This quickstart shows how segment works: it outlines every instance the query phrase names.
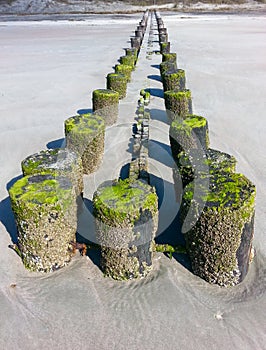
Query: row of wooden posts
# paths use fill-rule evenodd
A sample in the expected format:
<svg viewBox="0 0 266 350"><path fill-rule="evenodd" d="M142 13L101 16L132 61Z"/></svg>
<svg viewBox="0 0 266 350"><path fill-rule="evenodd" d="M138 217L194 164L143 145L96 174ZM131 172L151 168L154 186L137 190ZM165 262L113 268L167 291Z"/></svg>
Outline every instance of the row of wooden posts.
<svg viewBox="0 0 266 350"><path fill-rule="evenodd" d="M162 60L160 67L161 77L163 85L165 106L170 124L169 135L172 153L176 166L173 172L178 203L181 202L180 215L180 221L186 244L187 251L190 257L193 272L208 282L222 286L234 286L243 280L247 273L253 252L252 243L254 231L255 197L255 186L243 175L235 172L236 160L233 156L210 148L208 122L204 117L193 114L191 90L186 89L185 71L177 67L177 56L175 52L170 52L170 43L168 39L167 31L159 14L157 12L157 21L161 44Z"/></svg>
<svg viewBox="0 0 266 350"><path fill-rule="evenodd" d="M159 13L153 12L150 18L156 18L162 61L160 68L165 104L170 125L169 137L173 156L176 166L173 170L177 199L181 201L180 218L193 272L207 281L222 286L232 286L242 281L247 273L250 260L254 227L255 187L244 175L235 173L236 160L233 156L210 148L209 141L208 122L204 117L193 114L191 92L186 87L185 71L178 67L176 53L171 53L167 30ZM107 75L107 88L94 90L92 95L93 113L74 116L65 120L66 148L42 151L26 158L22 163L23 177L10 188L9 192L18 230L17 251L20 255L25 266L31 270L49 272L65 266L71 259L75 245L78 212L77 200L83 193L83 175L96 171L101 164L104 150L105 126L114 124L117 120L120 100L126 96L127 85L137 61L150 14L146 10L131 40L131 48L126 49L126 54L119 59L120 63L115 66L115 71ZM99 186L93 198L96 233L101 248L101 266L105 274L116 279L128 279L143 276L150 270L152 262L153 241L158 224L158 199L154 189L149 184L148 165L148 136L149 116L145 106L149 101L149 92L142 89L137 112L137 121L129 179L108 181Z"/></svg>
<svg viewBox="0 0 266 350"><path fill-rule="evenodd" d="M98 169L101 164L104 151L105 127L113 124L117 121L119 106L119 100L125 97L127 84L131 78L131 74L136 64L148 21L148 10L143 16L135 32L135 36L131 39L131 48L127 48L125 56L119 58L120 63L115 66L115 72L108 74L106 89L93 90L92 99L94 113L83 114L68 118L65 122L66 148L45 150L29 156L21 162L23 175L9 190L12 208L16 221L18 233L18 240L15 248L21 257L25 267L33 271L50 272L66 265L71 259L75 246L75 239L77 227L78 205L78 198L83 195L83 175L92 173ZM99 187L94 196L94 212L96 223L97 237L101 246L102 261L101 265L105 274L117 279L127 279L146 274L151 264L151 252L150 245L157 229L158 213L158 203L157 196L153 188L146 183L138 180L143 174L141 162L138 162L138 174L125 180L106 182ZM138 110L139 121L144 131L147 115L144 116L144 105L149 102L149 92L142 90ZM143 231L142 226L149 227L146 234L152 237L144 240L136 231L136 227ZM145 138L142 132L141 139ZM124 207L120 209L122 203Z"/></svg>

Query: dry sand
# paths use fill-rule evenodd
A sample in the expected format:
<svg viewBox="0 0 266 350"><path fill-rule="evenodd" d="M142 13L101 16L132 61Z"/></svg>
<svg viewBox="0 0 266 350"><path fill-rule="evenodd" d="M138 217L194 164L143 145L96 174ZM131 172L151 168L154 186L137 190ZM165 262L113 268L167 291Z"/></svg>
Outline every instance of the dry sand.
<svg viewBox="0 0 266 350"><path fill-rule="evenodd" d="M181 17L170 13L162 16L168 29L173 51L178 53L178 65L186 70L188 88L192 90L194 112L208 118L210 130L211 146L235 155L238 161L238 170L246 174L257 186L257 200L255 238L256 257L244 282L236 287L225 289L209 285L190 273L180 255L171 260L158 253L153 270L147 278L139 281L117 282L104 278L97 264L97 256L93 255L87 258L76 256L70 265L50 275L31 273L25 270L18 256L8 246L16 231L6 188L21 174L20 163L25 157L40 150L63 144L63 121L81 109L91 109L91 93L95 88L105 88L105 77L120 56L139 20L140 15L90 17L87 22L7 22L1 24L0 33L1 52L0 63L1 80L0 85L1 134L0 143L1 184L0 193L0 276L0 349L78 349L129 350L221 349L258 350L265 349L266 340L265 333L265 269L266 241L264 233L266 200L264 183L266 176L265 159L265 134L266 48L265 17L216 16L206 17ZM160 56L154 54L151 61L146 59L146 52L142 51L138 66L128 87L128 96L121 104L119 119L116 125L107 129L105 157L102 168L97 173L85 177L85 191L86 203L89 207L92 193L101 181L119 176L120 168L130 160L130 146L131 130L139 88L146 87L153 88L150 161L154 184L160 189L161 219L159 234L166 229L177 209L174 201L171 173L172 160L169 154L168 131L161 93L161 84L157 79ZM80 233L93 240L93 230L88 230L86 221L81 224Z"/></svg>

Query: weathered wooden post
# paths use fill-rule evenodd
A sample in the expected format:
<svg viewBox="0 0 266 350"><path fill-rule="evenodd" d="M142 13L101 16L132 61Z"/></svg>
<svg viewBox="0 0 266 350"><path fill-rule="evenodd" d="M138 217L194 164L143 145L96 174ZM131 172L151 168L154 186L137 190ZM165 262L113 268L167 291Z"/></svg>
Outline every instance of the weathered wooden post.
<svg viewBox="0 0 266 350"><path fill-rule="evenodd" d="M103 272L108 276L118 280L125 280L145 276L151 268L152 262L152 246L158 223L158 201L156 193L152 187L139 180L132 181L130 179L117 181L110 181L103 184L98 188L93 197L94 213L96 220L96 232L101 248L101 264Z"/></svg>
<svg viewBox="0 0 266 350"><path fill-rule="evenodd" d="M208 123L205 117L194 115L187 115L185 119L179 118L172 121L170 127L169 132L169 136L172 154L176 162L181 151L187 152L192 149L198 149L200 148L206 150L209 146L209 136Z"/></svg>
<svg viewBox="0 0 266 350"><path fill-rule="evenodd" d="M170 70L166 71L162 76L162 79L164 90L165 91L173 90L178 91L184 91L186 88L186 82L185 71L182 69L179 69L175 70Z"/></svg>
<svg viewBox="0 0 266 350"><path fill-rule="evenodd" d="M67 149L76 152L80 156L82 160L83 170L84 174L90 174L98 169L102 161L104 150L105 127L105 123L103 118L98 115L89 113L90 114L79 115L69 118L65 122L65 127L66 145Z"/></svg>
<svg viewBox="0 0 266 350"><path fill-rule="evenodd" d="M172 120L176 119L177 117L185 119L187 115L192 114L192 99L190 90L187 89L183 91L176 91L172 90L164 92L164 98L166 110L169 119Z"/></svg>
<svg viewBox="0 0 266 350"><path fill-rule="evenodd" d="M119 107L119 93L115 91L108 89L98 89L93 91L92 97L93 107L93 111L95 112L103 118L106 124L107 125L111 125L115 123L118 117Z"/></svg>
<svg viewBox="0 0 266 350"><path fill-rule="evenodd" d="M44 272L51 272L65 266L71 259L73 252L71 242L75 242L75 237L77 225L77 215L76 194L72 182L67 177L57 176L48 174L44 175L34 175L26 176L20 179L10 188L9 193L18 231L18 246L23 263L28 270Z"/></svg>
<svg viewBox="0 0 266 350"><path fill-rule="evenodd" d="M160 64L160 73L163 80L163 76L166 72L170 71L174 71L177 70L177 65L176 61L170 62L172 61L165 61Z"/></svg>
<svg viewBox="0 0 266 350"><path fill-rule="evenodd" d="M125 56L121 56L119 60L121 64L127 65L132 67L132 69L134 69L136 61L135 56L131 55L127 55Z"/></svg>
<svg viewBox="0 0 266 350"><path fill-rule="evenodd" d="M131 47L139 50L141 45L141 42L140 38L136 37L132 37L130 38L131 42Z"/></svg>
<svg viewBox="0 0 266 350"><path fill-rule="evenodd" d="M161 54L166 53L170 53L170 42L160 42L160 52Z"/></svg>
<svg viewBox="0 0 266 350"><path fill-rule="evenodd" d="M133 67L128 65L122 64L119 64L115 65L115 72L118 74L124 74L126 76L127 80L127 82L130 82L131 78L132 68Z"/></svg>
<svg viewBox="0 0 266 350"><path fill-rule="evenodd" d="M205 174L214 174L218 173L222 174L229 173L229 172L234 173L236 169L236 164L237 162L234 156L220 151L209 148L210 149L204 149L197 151L197 149L191 149L184 151L180 152L177 156L175 160L178 167L178 173L182 180L184 186L191 182L200 175Z"/></svg>
<svg viewBox="0 0 266 350"><path fill-rule="evenodd" d="M175 53L163 53L162 56L162 62L167 62L165 61L172 62L176 63L177 59L177 54Z"/></svg>
<svg viewBox="0 0 266 350"><path fill-rule="evenodd" d="M217 173L208 177L209 183L208 187L203 185L206 181L206 175L202 175L197 179L199 183L200 191L194 199L193 196L195 183L190 183L185 187L181 209L181 217L183 222L189 223L188 230L185 229L183 224L183 230L188 252L190 256L193 272L200 277L210 283L225 287L233 286L241 282L247 274L250 258L254 228L255 198L256 192L255 187L244 175L240 174L225 173L225 174Z"/></svg>
<svg viewBox="0 0 266 350"><path fill-rule="evenodd" d="M107 76L107 89L109 89L115 91L119 93L119 99L126 97L127 85L128 78L126 75L118 73L109 73Z"/></svg>

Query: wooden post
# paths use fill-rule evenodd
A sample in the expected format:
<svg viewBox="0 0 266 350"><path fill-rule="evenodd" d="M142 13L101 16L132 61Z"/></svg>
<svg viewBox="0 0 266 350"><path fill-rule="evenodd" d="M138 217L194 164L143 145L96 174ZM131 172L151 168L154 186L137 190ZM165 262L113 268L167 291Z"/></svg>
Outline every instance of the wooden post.
<svg viewBox="0 0 266 350"><path fill-rule="evenodd" d="M70 150L76 152L80 156L82 160L83 170L84 174L89 174L97 170L101 164L104 151L105 123L103 118L98 115L89 113L89 114L79 115L69 118L65 122L66 147Z"/></svg>
<svg viewBox="0 0 266 350"><path fill-rule="evenodd" d="M70 242L75 242L75 237L77 225L77 215L76 194L72 183L68 178L49 174L43 175L34 175L26 176L20 179L10 188L9 193L18 231L18 246L23 263L27 269L34 271L47 272L52 272L64 266L70 261L73 254L73 249Z"/></svg>
<svg viewBox="0 0 266 350"><path fill-rule="evenodd" d="M98 188L93 197L94 213L96 220L96 231L98 240L101 246L101 266L105 275L118 280L125 280L145 276L151 268L152 262L152 243L157 229L158 221L158 201L157 196L153 188L146 184L138 180L132 181L130 179L117 181L110 181L103 184Z"/></svg>

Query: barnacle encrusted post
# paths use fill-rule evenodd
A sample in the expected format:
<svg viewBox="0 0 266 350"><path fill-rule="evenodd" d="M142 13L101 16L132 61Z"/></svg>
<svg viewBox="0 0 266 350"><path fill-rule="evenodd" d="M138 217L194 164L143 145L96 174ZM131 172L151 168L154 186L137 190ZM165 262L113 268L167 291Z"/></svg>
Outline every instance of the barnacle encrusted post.
<svg viewBox="0 0 266 350"><path fill-rule="evenodd" d="M185 90L186 86L186 84L185 71L181 69L176 69L178 70L169 70L163 73L165 74L162 75L162 79L164 91L174 90L176 91L180 91Z"/></svg>
<svg viewBox="0 0 266 350"><path fill-rule="evenodd" d="M170 53L170 42L160 42L160 52L161 54L166 53Z"/></svg>
<svg viewBox="0 0 266 350"><path fill-rule="evenodd" d="M122 64L128 65L132 67L132 69L134 69L136 61L135 56L125 55L127 56L121 56L119 62L120 60L121 65Z"/></svg>
<svg viewBox="0 0 266 350"><path fill-rule="evenodd" d="M232 155L216 150L210 148L206 150L192 149L185 151L180 152L175 159L176 163L178 167L178 171L174 170L174 180L176 175L182 178L183 186L186 186L188 183L193 181L197 176L205 174L207 175L209 174L213 175L218 173L222 174L231 173L235 172L237 163L236 158ZM178 180L178 177L175 178Z"/></svg>
<svg viewBox="0 0 266 350"><path fill-rule="evenodd" d="M128 78L123 74L117 73L109 73L107 76L107 89L109 89L115 91L119 93L119 98L121 99L125 97L126 97L127 86L127 82Z"/></svg>
<svg viewBox="0 0 266 350"><path fill-rule="evenodd" d="M76 190L77 195L82 194L84 186L83 183L83 169L81 157L76 153L68 149L59 149L54 149L44 150L29 156L21 162L22 171L24 176L28 175L41 174L49 174L65 176L69 178L72 182Z"/></svg>
<svg viewBox="0 0 266 350"><path fill-rule="evenodd" d="M175 161L177 161L179 153L183 151L187 152L191 149L195 149L202 148L206 150L209 146L209 137L208 124L207 119L201 116L195 115L187 115L186 119L178 118L172 121L170 127L169 132L169 136L172 154Z"/></svg>
<svg viewBox="0 0 266 350"><path fill-rule="evenodd" d="M124 74L126 76L127 80L127 82L130 82L131 78L132 68L133 67L128 65L122 64L119 64L115 65L115 72L118 74Z"/></svg>
<svg viewBox="0 0 266 350"><path fill-rule="evenodd" d="M90 174L98 169L102 161L104 150L105 127L105 123L103 118L98 115L91 113L87 113L89 114L79 115L69 118L65 121L65 125L66 147L70 150L76 152L82 158L83 172L85 174Z"/></svg>
<svg viewBox="0 0 266 350"><path fill-rule="evenodd" d="M163 76L166 72L171 71L176 71L177 69L177 63L175 62L169 61L165 61L160 64L160 72L162 79L163 77Z"/></svg>
<svg viewBox="0 0 266 350"><path fill-rule="evenodd" d="M220 174L218 173L209 177L209 186L202 186L200 196L193 198L194 184L192 183L185 188L181 210L181 215L182 219L190 220L190 228L187 232L183 232L186 242L188 252L191 260L193 272L208 282L213 284L217 284L224 287L233 286L241 282L247 274L249 263L253 237L254 227L255 199L256 192L255 187L243 174ZM200 201L204 204L201 214L199 213ZM203 185L206 175L202 175L201 180Z"/></svg>
<svg viewBox="0 0 266 350"><path fill-rule="evenodd" d="M165 61L172 62L176 63L177 59L177 54L175 53L163 53L162 56L162 62L167 62Z"/></svg>
<svg viewBox="0 0 266 350"><path fill-rule="evenodd" d="M138 55L138 50L135 48L126 48L125 51L126 55L129 56L134 56L136 59Z"/></svg>
<svg viewBox="0 0 266 350"><path fill-rule="evenodd" d="M101 264L103 272L108 276L118 280L125 280L146 275L151 268L152 262L152 246L158 224L158 199L154 189L143 181L126 179L126 180L113 181L105 182L98 188L93 197L94 213L96 221L96 232L99 243L101 246Z"/></svg>
<svg viewBox="0 0 266 350"><path fill-rule="evenodd" d="M119 93L115 91L108 89L98 89L93 91L92 101L93 103L93 111L104 118L106 125L110 125L114 124L117 120L118 116L119 100Z"/></svg>
<svg viewBox="0 0 266 350"><path fill-rule="evenodd" d="M67 177L57 176L47 174L45 175L34 175L26 176L20 179L10 188L9 193L18 231L18 245L21 255L25 267L33 271L50 272L58 269L66 265L71 259L73 252L70 242L75 242L75 236L77 225L77 215L76 194L71 181Z"/></svg>
<svg viewBox="0 0 266 350"><path fill-rule="evenodd" d="M185 119L187 115L192 114L192 99L190 90L187 89L183 91L176 91L172 90L166 91L164 93L165 108L166 108L167 115L170 120L174 120L177 116L178 117Z"/></svg>
<svg viewBox="0 0 266 350"><path fill-rule="evenodd" d="M141 45L141 41L140 38L136 37L132 37L130 38L131 42L131 47L136 49L139 50Z"/></svg>

